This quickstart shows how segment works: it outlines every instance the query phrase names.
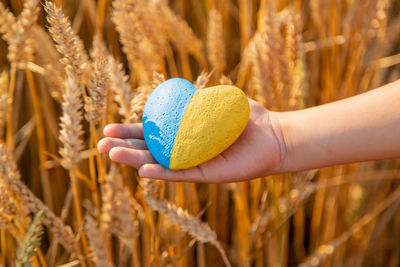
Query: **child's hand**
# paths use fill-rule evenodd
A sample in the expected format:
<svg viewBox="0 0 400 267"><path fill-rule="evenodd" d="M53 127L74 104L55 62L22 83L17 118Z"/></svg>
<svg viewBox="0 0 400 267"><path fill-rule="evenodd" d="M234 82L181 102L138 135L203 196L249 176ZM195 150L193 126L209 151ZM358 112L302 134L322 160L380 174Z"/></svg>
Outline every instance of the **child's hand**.
<svg viewBox="0 0 400 267"><path fill-rule="evenodd" d="M145 145L141 124L125 125L114 124L105 127L104 133L107 137L99 141L98 148L101 153L108 153L113 161L127 164L139 169L139 174L143 177L179 181L218 183L241 181L270 174L304 170L340 164L380 159L400 158L400 144L399 140L400 132L400 79L398 81L360 95L339 101L311 108L289 112L270 112L254 101L250 100L250 119L243 133L233 145L212 160L193 168L184 170L174 171L169 170L156 163Z"/></svg>
<svg viewBox="0 0 400 267"><path fill-rule="evenodd" d="M142 124L138 123L129 125L115 124L107 125L104 129L104 135L107 136L98 142L98 150L102 153L108 153L111 160L121 163L126 164L139 169L139 175L143 177L176 181L218 183L242 181L257 177L264 176L277 170L281 167L285 149L286 149L278 125L274 119L274 113L270 112L254 101L249 99L250 107L250 116L249 121L244 131L232 146L216 157L196 167L184 170L169 170L156 162L147 148L143 136Z"/></svg>

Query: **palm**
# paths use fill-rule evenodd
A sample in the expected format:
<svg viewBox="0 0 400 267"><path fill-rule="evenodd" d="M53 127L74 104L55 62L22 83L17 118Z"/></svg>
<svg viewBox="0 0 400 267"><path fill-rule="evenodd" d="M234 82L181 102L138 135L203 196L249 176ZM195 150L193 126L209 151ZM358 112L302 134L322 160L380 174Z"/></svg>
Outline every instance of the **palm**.
<svg viewBox="0 0 400 267"><path fill-rule="evenodd" d="M269 112L253 100L249 100L250 106L250 116L249 121L244 131L238 139L226 150L216 157L196 167L184 170L173 171L165 168L156 162L147 149L143 139L143 133L141 124L124 125L118 124L108 125L103 132L107 136L99 142L98 147L99 151L103 153L109 153L111 160L130 165L139 169L140 176L151 178L163 179L173 181L201 182L218 183L240 181L249 179L265 175L280 167L281 161L281 152L279 140L273 129Z"/></svg>

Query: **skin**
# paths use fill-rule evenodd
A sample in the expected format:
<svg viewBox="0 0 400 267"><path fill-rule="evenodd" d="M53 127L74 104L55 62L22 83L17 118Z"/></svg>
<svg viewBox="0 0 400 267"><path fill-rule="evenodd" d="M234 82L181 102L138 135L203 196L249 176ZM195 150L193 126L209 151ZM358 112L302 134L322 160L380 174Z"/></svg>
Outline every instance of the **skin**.
<svg viewBox="0 0 400 267"><path fill-rule="evenodd" d="M289 112L271 112L264 108L256 102L250 99L250 116L249 121L243 133L232 146L212 160L191 169L171 171L156 163L147 148L143 138L142 124L125 125L119 124L108 124L104 129L105 138L99 141L98 150L102 153L108 153L111 160L137 168L141 177L175 181L215 183L237 182L279 173L317 168L338 164L400 157L400 80L363 94L339 101L307 109Z"/></svg>

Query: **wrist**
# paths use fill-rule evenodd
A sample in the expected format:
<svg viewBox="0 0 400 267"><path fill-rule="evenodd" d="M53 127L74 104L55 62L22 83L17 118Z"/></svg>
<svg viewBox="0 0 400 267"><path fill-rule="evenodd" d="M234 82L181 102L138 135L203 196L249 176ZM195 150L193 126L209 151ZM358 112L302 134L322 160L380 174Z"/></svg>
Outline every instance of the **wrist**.
<svg viewBox="0 0 400 267"><path fill-rule="evenodd" d="M272 169L270 174L275 174L282 173L290 171L288 167L287 168L288 163L289 151L290 147L287 134L288 132L288 126L287 121L283 113L284 112L274 112L270 111L269 118L270 123L275 136L277 141L279 145L280 155L280 162L276 168Z"/></svg>

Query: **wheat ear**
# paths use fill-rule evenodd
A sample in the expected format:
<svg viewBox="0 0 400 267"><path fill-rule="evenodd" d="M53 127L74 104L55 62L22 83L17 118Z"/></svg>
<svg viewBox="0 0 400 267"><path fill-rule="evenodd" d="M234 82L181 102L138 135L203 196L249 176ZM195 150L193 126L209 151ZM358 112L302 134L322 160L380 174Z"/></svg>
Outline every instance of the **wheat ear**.
<svg viewBox="0 0 400 267"><path fill-rule="evenodd" d="M121 241L124 242L131 250L132 241L139 236L138 222L135 215L135 206L139 205L131 195L128 188L124 185L122 176L117 165L113 164L105 178L105 182L102 188L103 201L101 217L102 227L105 231L111 231L117 234Z"/></svg>
<svg viewBox="0 0 400 267"><path fill-rule="evenodd" d="M56 7L54 3L47 1L46 0L45 9L48 15L47 19L50 25L49 31L53 39L57 44L56 48L63 56L61 61L66 67L70 71L77 77L82 79L88 67L89 58L86 52L82 41L73 31L71 27L71 24L67 17L65 17L60 8Z"/></svg>
<svg viewBox="0 0 400 267"><path fill-rule="evenodd" d="M188 233L193 237L203 243L209 243L213 245L217 248L221 255L226 266L231 266L231 265L222 246L218 240L215 230L212 230L208 224L200 221L196 216L192 215L187 211L179 207L172 203L157 198L154 194L156 184L150 182L146 179L141 181L141 184L143 188L142 194L148 206L153 210L165 215L167 215L173 224L177 224L180 229L184 232Z"/></svg>
<svg viewBox="0 0 400 267"><path fill-rule="evenodd" d="M94 72L93 77L90 81L88 88L88 96L85 102L85 117L88 121L94 125L102 119L105 113L106 109L107 100L108 92L108 88L109 74L107 68L107 59L100 57L95 59L93 71Z"/></svg>
<svg viewBox="0 0 400 267"><path fill-rule="evenodd" d="M36 255L36 250L35 252L36 247L40 246L40 240L43 233L43 225L42 227L43 219L43 211L39 211L35 216L32 222L29 226L24 239L17 253L17 258L14 266L20 267L24 267L31 266L30 258Z"/></svg>
<svg viewBox="0 0 400 267"><path fill-rule="evenodd" d="M111 258L108 252L107 247L107 243L105 239L105 234L102 230L98 228L97 222L90 216L86 216L84 226L85 231L88 237L89 245L90 252L93 254L92 258L96 266L97 267L109 267L113 266L111 262Z"/></svg>
<svg viewBox="0 0 400 267"><path fill-rule="evenodd" d="M44 217L43 222L55 236L57 240L61 243L68 252L75 255L80 255L78 245L70 227L64 225L60 218L59 218L39 199L30 191L26 185L21 182L19 173L13 157L8 147L4 145L0 145L0 182L4 184L9 194L23 209L24 215L26 215L31 212L36 213L42 210Z"/></svg>
<svg viewBox="0 0 400 267"><path fill-rule="evenodd" d="M82 94L75 78L72 74L68 73L67 79L65 83L65 88L62 105L63 114L60 120L60 131L59 138L63 145L63 147L59 150L64 168L71 170L76 163L80 161L80 152L83 147L83 142L80 137L83 133L82 125L81 124L83 116L81 110L83 105L81 96Z"/></svg>
<svg viewBox="0 0 400 267"><path fill-rule="evenodd" d="M223 36L223 32L222 15L215 9L209 10L209 15L207 37L207 44L208 58L210 63L212 67L215 71L218 78L222 73L226 67L225 49Z"/></svg>

